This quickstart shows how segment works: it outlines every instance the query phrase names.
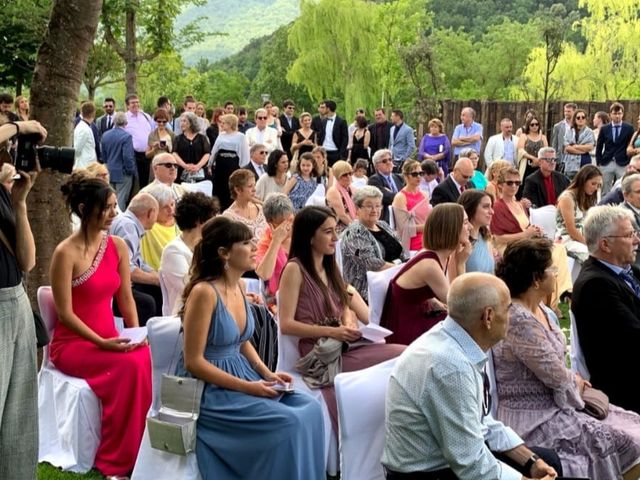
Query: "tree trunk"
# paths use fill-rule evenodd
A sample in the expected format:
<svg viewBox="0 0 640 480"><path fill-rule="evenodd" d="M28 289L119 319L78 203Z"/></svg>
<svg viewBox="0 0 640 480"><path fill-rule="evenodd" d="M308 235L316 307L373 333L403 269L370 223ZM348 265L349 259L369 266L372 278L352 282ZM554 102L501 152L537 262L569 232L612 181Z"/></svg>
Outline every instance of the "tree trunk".
<svg viewBox="0 0 640 480"><path fill-rule="evenodd" d="M125 67L125 76L126 94L137 94L137 71L138 59L137 54L136 21L136 11L134 6L130 5L126 12L125 37L125 55L124 59Z"/></svg>
<svg viewBox="0 0 640 480"><path fill-rule="evenodd" d="M37 56L30 96L31 116L41 122L48 131L47 145L71 146L77 100L90 50L95 36L102 6L102 0L54 0L50 20ZM37 287L49 284L48 272L51 255L56 245L70 234L70 220L60 192L60 186L68 176L52 171L45 171L40 174L28 199L29 218L36 243L37 264L30 275L29 288L30 298L34 299Z"/></svg>

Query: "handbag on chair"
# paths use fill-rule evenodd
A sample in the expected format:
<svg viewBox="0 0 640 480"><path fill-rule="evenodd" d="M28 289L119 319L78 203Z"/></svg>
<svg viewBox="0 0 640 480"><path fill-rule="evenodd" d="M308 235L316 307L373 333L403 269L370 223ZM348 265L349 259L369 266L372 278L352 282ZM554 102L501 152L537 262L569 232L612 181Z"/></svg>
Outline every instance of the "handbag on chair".
<svg viewBox="0 0 640 480"><path fill-rule="evenodd" d="M204 382L198 379L181 377L165 374L162 378L160 395L161 407L157 414L147 418L147 425L151 446L154 448L183 456L195 450L196 438L196 425L199 414L201 399L204 388Z"/></svg>

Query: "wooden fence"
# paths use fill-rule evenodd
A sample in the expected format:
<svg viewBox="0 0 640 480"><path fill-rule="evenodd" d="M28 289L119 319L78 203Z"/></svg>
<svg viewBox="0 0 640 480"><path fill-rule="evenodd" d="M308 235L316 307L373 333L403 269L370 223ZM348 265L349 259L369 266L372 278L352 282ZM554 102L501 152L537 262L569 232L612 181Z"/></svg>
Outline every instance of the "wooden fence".
<svg viewBox="0 0 640 480"><path fill-rule="evenodd" d="M500 122L502 118L511 118L514 132L524 124L524 115L527 109L532 108L537 112L542 123L543 129L550 143L553 125L563 118L563 104L573 101L550 101L546 118L541 118L543 109L542 102L513 102L491 101L469 101L445 100L441 102L442 114L441 119L444 123L445 133L451 137L456 125L460 124L460 113L463 107L472 107L476 113L476 121L484 126L484 136L483 147L490 136L500 132ZM618 101L624 106L625 111L624 120L636 127L636 121L640 113L640 101L634 100L622 100ZM609 107L613 101L607 102L573 102L586 111L590 127L594 113L600 111L609 112Z"/></svg>

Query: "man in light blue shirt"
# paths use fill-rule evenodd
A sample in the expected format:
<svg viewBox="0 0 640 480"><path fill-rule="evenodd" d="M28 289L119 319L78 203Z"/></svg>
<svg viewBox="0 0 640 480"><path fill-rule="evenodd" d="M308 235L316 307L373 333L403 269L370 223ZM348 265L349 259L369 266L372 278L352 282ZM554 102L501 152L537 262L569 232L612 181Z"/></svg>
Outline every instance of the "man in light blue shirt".
<svg viewBox="0 0 640 480"><path fill-rule="evenodd" d="M505 284L495 276L482 273L470 273L457 278L450 287L447 302L450 316L412 343L400 357L391 376L387 393L386 414L386 438L382 461L387 471L387 480L405 479L518 480L525 478L553 479L561 468L557 455L547 449L528 449L516 433L490 416L491 400L485 368L487 361L486 351L504 338L508 326L509 292ZM555 470L538 455L557 465Z"/></svg>
<svg viewBox="0 0 640 480"><path fill-rule="evenodd" d="M453 152L456 158L459 156L461 151L466 148L472 148L479 153L481 152L481 144L483 137L483 126L475 121L475 111L469 107L464 107L461 112L461 124L457 125L454 130L451 141L451 145L455 148Z"/></svg>

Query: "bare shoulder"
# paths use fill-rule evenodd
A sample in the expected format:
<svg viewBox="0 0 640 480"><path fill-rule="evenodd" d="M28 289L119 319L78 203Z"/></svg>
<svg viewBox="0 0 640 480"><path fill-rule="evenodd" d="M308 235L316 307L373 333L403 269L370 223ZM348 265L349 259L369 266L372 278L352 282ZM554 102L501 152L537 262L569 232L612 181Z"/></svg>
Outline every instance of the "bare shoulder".
<svg viewBox="0 0 640 480"><path fill-rule="evenodd" d="M282 274L282 278L286 278L292 281L301 281L302 277L302 273L299 265L295 262L288 262L283 270Z"/></svg>
<svg viewBox="0 0 640 480"><path fill-rule="evenodd" d="M123 256L128 258L129 253L128 248L126 244L122 238L114 235L111 235L110 237L114 244L117 250L120 257L122 258Z"/></svg>

